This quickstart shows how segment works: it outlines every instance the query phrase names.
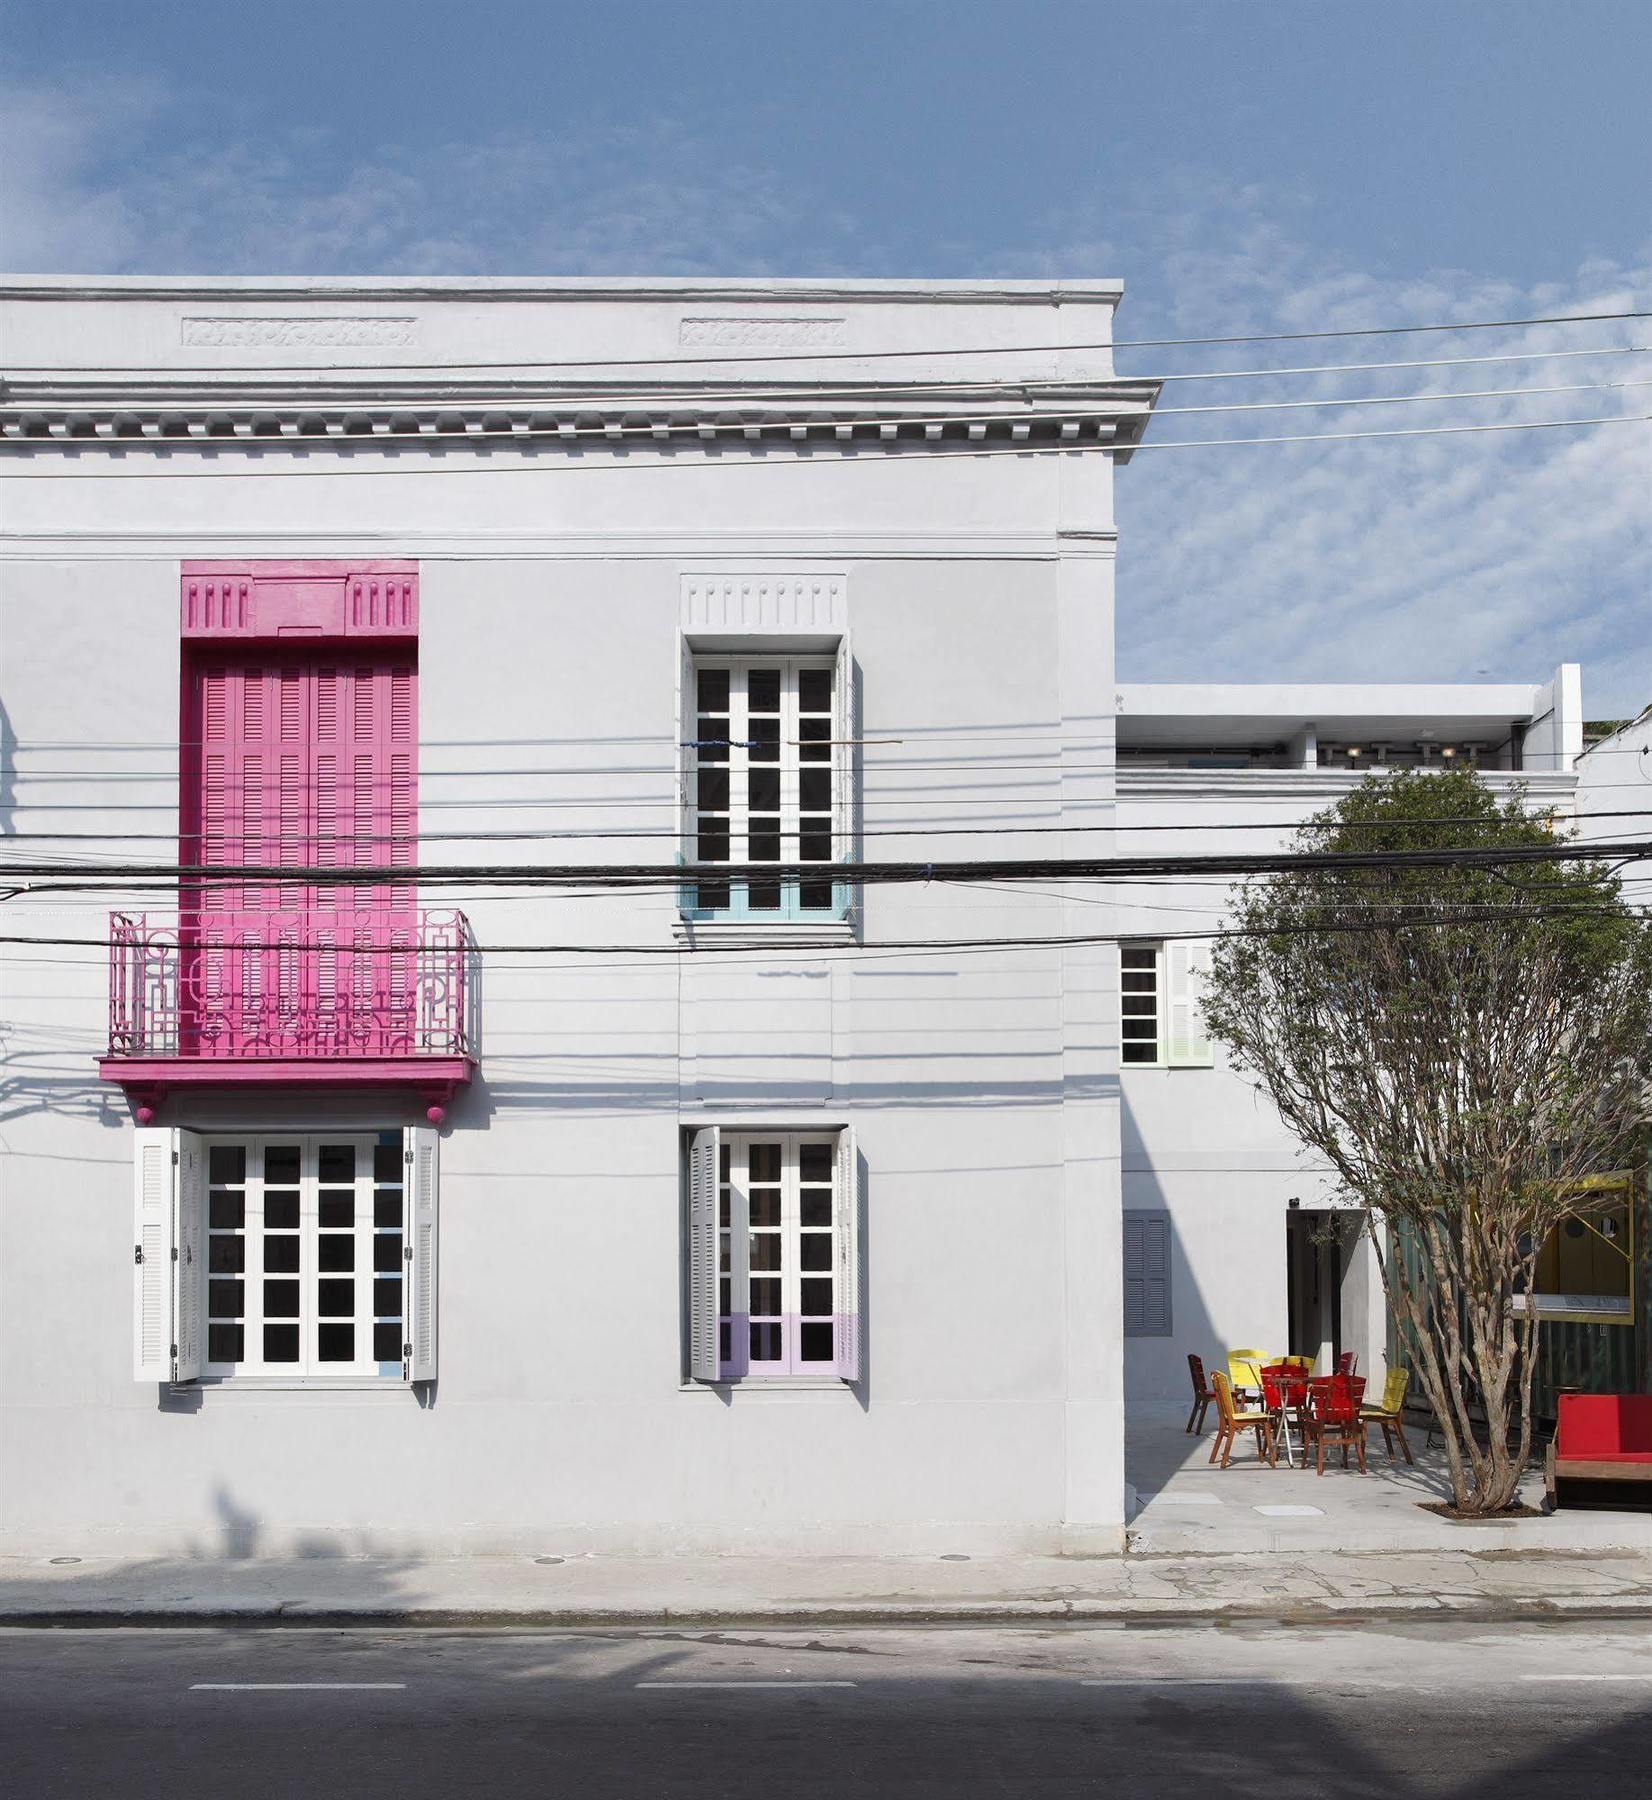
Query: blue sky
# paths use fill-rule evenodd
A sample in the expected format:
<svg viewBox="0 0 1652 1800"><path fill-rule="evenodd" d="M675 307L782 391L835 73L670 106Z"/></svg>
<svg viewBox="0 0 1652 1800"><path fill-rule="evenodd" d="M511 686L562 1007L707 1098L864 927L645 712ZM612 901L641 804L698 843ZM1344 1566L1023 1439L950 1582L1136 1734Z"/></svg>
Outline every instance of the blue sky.
<svg viewBox="0 0 1652 1800"><path fill-rule="evenodd" d="M1652 8L1642 0L1349 1L1051 0L672 0L393 0L0 0L0 266L12 271L1119 275L1128 283L1120 335L1147 337L1447 320L1652 304ZM1583 660L1590 713L1619 714L1652 699L1652 426L1145 453L1121 476L1121 672L1136 678L1539 678L1561 659ZM1646 390L1592 390L1329 412L1164 416L1160 438L1650 412ZM1171 387L1167 404L1647 380L1638 357ZM1652 342L1645 326L1351 342L1328 353L1140 351L1124 367L1185 370L1422 355Z"/></svg>

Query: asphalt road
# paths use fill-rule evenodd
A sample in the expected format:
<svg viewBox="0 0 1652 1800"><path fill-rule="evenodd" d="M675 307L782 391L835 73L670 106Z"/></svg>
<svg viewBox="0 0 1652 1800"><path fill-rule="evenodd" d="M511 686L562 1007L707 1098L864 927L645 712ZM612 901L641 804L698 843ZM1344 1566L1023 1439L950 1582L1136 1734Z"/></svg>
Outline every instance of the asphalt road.
<svg viewBox="0 0 1652 1800"><path fill-rule="evenodd" d="M678 1796L849 1797L1240 1796L1497 1796L1652 1796L1652 1625L1482 1628L1351 1624L1331 1629L1279 1626L1192 1630L1106 1628L769 1631L0 1630L0 1793L7 1799L430 1800L677 1800Z"/></svg>

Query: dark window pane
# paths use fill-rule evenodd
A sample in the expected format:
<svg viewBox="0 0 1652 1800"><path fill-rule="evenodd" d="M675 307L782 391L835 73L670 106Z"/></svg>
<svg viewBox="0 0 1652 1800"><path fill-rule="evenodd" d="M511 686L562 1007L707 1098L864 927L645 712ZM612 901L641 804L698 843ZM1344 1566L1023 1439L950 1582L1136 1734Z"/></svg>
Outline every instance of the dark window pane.
<svg viewBox="0 0 1652 1800"><path fill-rule="evenodd" d="M799 671L798 680L799 710L805 713L830 713L832 704L832 671L828 669L805 670Z"/></svg>
<svg viewBox="0 0 1652 1800"><path fill-rule="evenodd" d="M327 1272L341 1272L353 1270L355 1265L354 1246L354 1235L346 1233L331 1233L321 1235L318 1240L318 1269ZM375 1237L375 1244L384 1240Z"/></svg>
<svg viewBox="0 0 1652 1800"><path fill-rule="evenodd" d="M209 1183L213 1185L243 1185L246 1178L246 1148L242 1145L214 1145L209 1147Z"/></svg>
<svg viewBox="0 0 1652 1800"><path fill-rule="evenodd" d="M799 807L801 812L808 814L829 812L832 804L832 778L830 767L811 766L799 769Z"/></svg>
<svg viewBox="0 0 1652 1800"><path fill-rule="evenodd" d="M263 1243L263 1266L266 1273L297 1273L300 1265L299 1238L295 1236L266 1234Z"/></svg>
<svg viewBox="0 0 1652 1800"><path fill-rule="evenodd" d="M730 856L730 838L726 820L702 820L699 824L696 843L696 857L699 862L707 864L727 863Z"/></svg>
<svg viewBox="0 0 1652 1800"><path fill-rule="evenodd" d="M353 1227L355 1220L355 1196L353 1191L340 1192L336 1191L321 1191L319 1198L319 1226L324 1229L347 1229Z"/></svg>
<svg viewBox="0 0 1652 1800"><path fill-rule="evenodd" d="M832 1266L832 1238L830 1233L822 1232L813 1233L805 1232L800 1238L800 1268L806 1271L830 1270Z"/></svg>
<svg viewBox="0 0 1652 1800"><path fill-rule="evenodd" d="M754 912L779 911L781 902L781 891L780 884L776 882L750 882L748 886L748 909Z"/></svg>
<svg viewBox="0 0 1652 1800"><path fill-rule="evenodd" d="M800 1192L800 1221L804 1227L829 1227L832 1223L832 1195L830 1189L814 1188L803 1188Z"/></svg>
<svg viewBox="0 0 1652 1800"><path fill-rule="evenodd" d="M296 1230L299 1223L299 1197L296 1191L276 1192L266 1192L264 1199L264 1223L267 1230Z"/></svg>
<svg viewBox="0 0 1652 1800"><path fill-rule="evenodd" d="M245 1241L242 1237L214 1236L209 1239L209 1273L239 1274L245 1269Z"/></svg>
<svg viewBox="0 0 1652 1800"><path fill-rule="evenodd" d="M753 1184L776 1184L781 1180L782 1146L776 1142L751 1143L748 1154L748 1177Z"/></svg>
<svg viewBox="0 0 1652 1800"><path fill-rule="evenodd" d="M748 808L755 813L778 813L780 806L780 770L774 767L750 769L747 777L748 793Z"/></svg>
<svg viewBox="0 0 1652 1800"><path fill-rule="evenodd" d="M727 718L702 717L697 721L696 730L697 760L699 764L714 763L726 763L729 759L729 727Z"/></svg>
<svg viewBox="0 0 1652 1800"><path fill-rule="evenodd" d="M354 1359L355 1326L348 1324L321 1324L318 1328L318 1360L325 1362L348 1362Z"/></svg>
<svg viewBox="0 0 1652 1800"><path fill-rule="evenodd" d="M698 809L703 813L723 813L728 810L729 798L729 770L725 768L703 768L698 771L696 796Z"/></svg>
<svg viewBox="0 0 1652 1800"><path fill-rule="evenodd" d="M300 1148L296 1145L274 1145L265 1147L263 1177L267 1186L297 1186L300 1174Z"/></svg>
<svg viewBox="0 0 1652 1800"><path fill-rule="evenodd" d="M732 1355L732 1326L727 1322L719 1324L719 1359L724 1366L730 1362Z"/></svg>
<svg viewBox="0 0 1652 1800"><path fill-rule="evenodd" d="M810 818L799 820L799 860L806 862L830 862L833 858L832 826L829 818Z"/></svg>
<svg viewBox="0 0 1652 1800"><path fill-rule="evenodd" d="M264 1361L271 1363L295 1363L299 1360L300 1348L300 1333L297 1324L266 1324L263 1329L264 1349Z"/></svg>
<svg viewBox="0 0 1652 1800"><path fill-rule="evenodd" d="M727 882L699 883L695 891L695 910L710 911L727 909L730 903L730 886Z"/></svg>
<svg viewBox="0 0 1652 1800"><path fill-rule="evenodd" d="M215 1191L209 1195L209 1224L214 1229L241 1229L244 1224L244 1193L237 1191Z"/></svg>
<svg viewBox="0 0 1652 1800"><path fill-rule="evenodd" d="M400 1273L402 1266L402 1239L400 1233L383 1232L375 1235L373 1242L373 1267L377 1273Z"/></svg>
<svg viewBox="0 0 1652 1800"><path fill-rule="evenodd" d="M803 1183L830 1183L833 1178L833 1167L835 1148L831 1143L813 1143L805 1142L799 1146L799 1180Z"/></svg>
<svg viewBox="0 0 1652 1800"><path fill-rule="evenodd" d="M730 673L727 669L699 669L696 676L697 707L700 711L706 713L727 713L729 709Z"/></svg>
<svg viewBox="0 0 1652 1800"><path fill-rule="evenodd" d="M778 1316L782 1311L780 1279L773 1277L761 1277L750 1280L749 1314L756 1316Z"/></svg>
<svg viewBox="0 0 1652 1800"><path fill-rule="evenodd" d="M778 1323L759 1324L754 1322L749 1328L750 1360L754 1363L778 1362L782 1355L782 1326Z"/></svg>
<svg viewBox="0 0 1652 1800"><path fill-rule="evenodd" d="M399 1190L380 1190L375 1191L374 1202L374 1226L399 1228L402 1222L403 1196Z"/></svg>
<svg viewBox="0 0 1652 1800"><path fill-rule="evenodd" d="M321 1279L318 1284L318 1315L324 1318L353 1317L355 1312L355 1283L353 1279L334 1279Z"/></svg>
<svg viewBox="0 0 1652 1800"><path fill-rule="evenodd" d="M403 1169L403 1148L397 1133L397 1141L393 1143L379 1143L374 1146L373 1173L375 1182L386 1185L398 1185L402 1179Z"/></svg>
<svg viewBox="0 0 1652 1800"><path fill-rule="evenodd" d="M234 1363L243 1360L244 1350L244 1327L238 1324L226 1324L210 1323L208 1329L208 1360L215 1363Z"/></svg>
<svg viewBox="0 0 1652 1800"><path fill-rule="evenodd" d="M727 1317L731 1311L732 1294L730 1278L725 1274L719 1279L719 1314Z"/></svg>
<svg viewBox="0 0 1652 1800"><path fill-rule="evenodd" d="M781 843L778 819L760 820L754 818L750 823L748 842L748 860L753 863L774 863L780 861ZM777 884L761 884L773 888L778 893ZM779 904L777 898L769 904Z"/></svg>
<svg viewBox="0 0 1652 1800"><path fill-rule="evenodd" d="M219 1319L240 1319L244 1313L244 1282L239 1279L209 1279L208 1311L210 1316Z"/></svg>
<svg viewBox="0 0 1652 1800"><path fill-rule="evenodd" d="M401 1359L403 1342L401 1327L397 1322L375 1324L373 1328L373 1357L376 1362L395 1362Z"/></svg>
<svg viewBox="0 0 1652 1800"><path fill-rule="evenodd" d="M754 1227L777 1227L780 1222L780 1192L778 1188L753 1190L748 1197L749 1223Z"/></svg>
<svg viewBox="0 0 1652 1800"><path fill-rule="evenodd" d="M1157 1044L1151 1041L1140 1043L1125 1043L1123 1047L1122 1060L1126 1063L1139 1064L1144 1063L1151 1064L1157 1060Z"/></svg>
<svg viewBox="0 0 1652 1800"><path fill-rule="evenodd" d="M799 905L802 910L820 912L831 911L833 904L833 890L831 884L807 883L799 885Z"/></svg>
<svg viewBox="0 0 1652 1800"><path fill-rule="evenodd" d="M830 1277L815 1276L802 1279L800 1283L800 1310L803 1315L814 1317L829 1316L833 1313L833 1283Z"/></svg>
<svg viewBox="0 0 1652 1800"><path fill-rule="evenodd" d="M799 762L804 764L829 762L831 755L831 720L826 718L804 718L799 721L798 735L799 741Z"/></svg>
<svg viewBox="0 0 1652 1800"><path fill-rule="evenodd" d="M758 713L778 713L780 702L780 670L753 669L748 673L748 710Z"/></svg>
<svg viewBox="0 0 1652 1800"><path fill-rule="evenodd" d="M356 1158L354 1146L349 1144L324 1144L319 1147L319 1180L322 1185L345 1184L354 1182L356 1171Z"/></svg>
<svg viewBox="0 0 1652 1800"><path fill-rule="evenodd" d="M751 762L777 762L779 758L779 721L775 718L758 718L752 720L748 728L748 755Z"/></svg>
<svg viewBox="0 0 1652 1800"><path fill-rule="evenodd" d="M781 1252L780 1237L778 1233L755 1233L750 1238L749 1266L752 1271L777 1272L781 1267Z"/></svg>
<svg viewBox="0 0 1652 1800"><path fill-rule="evenodd" d="M730 1179L732 1164L732 1146L726 1139L719 1142L719 1176L722 1183L727 1184Z"/></svg>
<svg viewBox="0 0 1652 1800"><path fill-rule="evenodd" d="M805 1322L799 1326L799 1358L801 1362L816 1363L826 1363L834 1360L834 1328L832 1324L821 1322Z"/></svg>
<svg viewBox="0 0 1652 1800"><path fill-rule="evenodd" d="M373 1311L377 1318L400 1318L402 1310L402 1285L399 1276L375 1276L373 1283Z"/></svg>
<svg viewBox="0 0 1652 1800"><path fill-rule="evenodd" d="M729 1191L725 1188L720 1190L719 1201L719 1226L724 1229L728 1228L731 1222L731 1204Z"/></svg>
<svg viewBox="0 0 1652 1800"><path fill-rule="evenodd" d="M263 1311L266 1319L297 1319L300 1315L300 1283L296 1280L272 1280L266 1279L263 1284Z"/></svg>

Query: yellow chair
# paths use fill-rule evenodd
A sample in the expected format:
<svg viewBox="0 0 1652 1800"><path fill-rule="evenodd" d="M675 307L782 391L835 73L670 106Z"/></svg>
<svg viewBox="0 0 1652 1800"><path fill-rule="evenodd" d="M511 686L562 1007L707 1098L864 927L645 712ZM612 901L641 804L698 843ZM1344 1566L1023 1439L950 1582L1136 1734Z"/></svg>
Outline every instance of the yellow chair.
<svg viewBox="0 0 1652 1800"><path fill-rule="evenodd" d="M1249 1348L1231 1349L1227 1355L1229 1379L1236 1393L1253 1395L1259 1403L1261 1396L1260 1370L1267 1360L1261 1350Z"/></svg>
<svg viewBox="0 0 1652 1800"><path fill-rule="evenodd" d="M1314 1359L1306 1355L1294 1354L1289 1354L1281 1357L1278 1361L1294 1366L1306 1372L1312 1369Z"/></svg>
<svg viewBox="0 0 1652 1800"><path fill-rule="evenodd" d="M1226 1375L1217 1370L1211 1377L1219 1418L1219 1424L1210 1459L1214 1463L1220 1458L1220 1467L1226 1470L1238 1433L1242 1430L1254 1430L1259 1452L1271 1467L1277 1467L1277 1448L1272 1415L1264 1410L1242 1409L1236 1406L1231 1383Z"/></svg>
<svg viewBox="0 0 1652 1800"><path fill-rule="evenodd" d="M1396 1436L1408 1465L1414 1461L1403 1431L1403 1409L1410 1373L1407 1368L1390 1368L1387 1374L1380 1405L1362 1405L1360 1415L1363 1422L1379 1424L1391 1462L1395 1462L1394 1443Z"/></svg>

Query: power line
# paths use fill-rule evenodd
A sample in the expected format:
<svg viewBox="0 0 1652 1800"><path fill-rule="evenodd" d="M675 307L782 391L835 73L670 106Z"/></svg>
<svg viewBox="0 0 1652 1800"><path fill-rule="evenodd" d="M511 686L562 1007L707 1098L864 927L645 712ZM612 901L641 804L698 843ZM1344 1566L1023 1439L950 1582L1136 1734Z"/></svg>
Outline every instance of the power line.
<svg viewBox="0 0 1652 1800"><path fill-rule="evenodd" d="M1284 342L1524 328L1534 326L1622 321L1652 316L1645 310L1623 310L1491 320L1134 340L1111 339L1087 342L936 347L890 350L821 350L730 355L615 358L371 363L170 365L164 373L311 373L348 372L389 373L451 368L629 368L794 362L870 361L921 356L984 356L1146 348L1178 348L1245 343ZM10 364L8 373L85 374L138 372L129 365Z"/></svg>

